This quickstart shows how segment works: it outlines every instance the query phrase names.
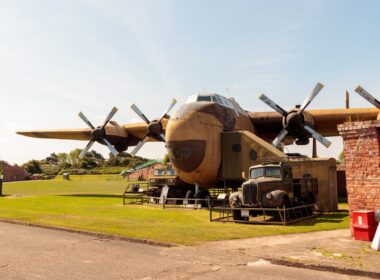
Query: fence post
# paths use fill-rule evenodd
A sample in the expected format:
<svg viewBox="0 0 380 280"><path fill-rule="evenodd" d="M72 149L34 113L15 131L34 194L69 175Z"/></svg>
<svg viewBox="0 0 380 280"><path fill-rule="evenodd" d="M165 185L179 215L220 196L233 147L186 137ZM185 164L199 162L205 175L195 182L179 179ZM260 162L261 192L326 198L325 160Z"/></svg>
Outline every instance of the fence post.
<svg viewBox="0 0 380 280"><path fill-rule="evenodd" d="M3 175L0 175L0 196L4 195L3 194L2 191L3 179Z"/></svg>
<svg viewBox="0 0 380 280"><path fill-rule="evenodd" d="M166 196L164 194L163 199L163 209L165 209L166 200Z"/></svg>

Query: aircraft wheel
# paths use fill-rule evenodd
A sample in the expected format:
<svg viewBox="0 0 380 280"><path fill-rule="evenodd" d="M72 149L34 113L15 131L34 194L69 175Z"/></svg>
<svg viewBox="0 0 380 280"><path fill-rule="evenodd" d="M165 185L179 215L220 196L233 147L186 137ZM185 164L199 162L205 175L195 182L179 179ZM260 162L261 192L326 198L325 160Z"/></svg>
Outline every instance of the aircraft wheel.
<svg viewBox="0 0 380 280"><path fill-rule="evenodd" d="M189 199L193 197L193 192L190 190L189 190L186 192L185 199L186 200L188 201L188 204L193 204L194 202L195 201Z"/></svg>
<svg viewBox="0 0 380 280"><path fill-rule="evenodd" d="M200 191L200 192L198 196L198 198L202 199L206 199L201 201L201 205L202 207L206 207L210 206L208 204L208 199L210 198L210 194L208 190L204 190Z"/></svg>

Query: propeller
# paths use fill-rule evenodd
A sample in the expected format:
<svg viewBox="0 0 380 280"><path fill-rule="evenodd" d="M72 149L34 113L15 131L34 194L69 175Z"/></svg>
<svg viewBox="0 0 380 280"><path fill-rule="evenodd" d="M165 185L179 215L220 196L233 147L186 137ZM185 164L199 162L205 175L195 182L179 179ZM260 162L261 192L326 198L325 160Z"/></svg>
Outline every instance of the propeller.
<svg viewBox="0 0 380 280"><path fill-rule="evenodd" d="M105 127L116 113L119 110L115 107L113 107L113 108L108 115L105 120L102 126L97 126L99 127L95 128L85 115L81 111L78 115L92 130L91 135L92 133L92 138L86 146L84 150L80 153L79 158L83 159L94 143L97 142L101 143L106 145L114 156L118 156L118 152L106 138L106 134Z"/></svg>
<svg viewBox="0 0 380 280"><path fill-rule="evenodd" d="M305 144L309 143L309 138L310 136L328 148L331 144L331 142L317 132L305 122L304 111L314 99L322 89L324 85L318 82L310 94L305 100L302 105L295 109L288 111L286 111L269 98L263 94L258 98L261 100L273 109L279 113L283 116L283 123L284 127L280 133L277 136L272 143L272 146L279 147L280 143L284 140L287 135L296 136L298 139L295 144Z"/></svg>
<svg viewBox="0 0 380 280"><path fill-rule="evenodd" d="M369 102L375 106L375 107L380 109L380 101L379 101L367 91L364 89L359 85L358 85L355 90L356 92Z"/></svg>
<svg viewBox="0 0 380 280"><path fill-rule="evenodd" d="M162 141L165 142L165 136L163 132L162 122L163 118L167 115L177 102L177 101L174 97L171 102L160 118L155 120L150 121L135 104L131 105L132 110L145 122L148 124L148 131L144 137L142 139L135 147L131 152L132 155L135 156L142 146L147 142L149 137L151 137Z"/></svg>

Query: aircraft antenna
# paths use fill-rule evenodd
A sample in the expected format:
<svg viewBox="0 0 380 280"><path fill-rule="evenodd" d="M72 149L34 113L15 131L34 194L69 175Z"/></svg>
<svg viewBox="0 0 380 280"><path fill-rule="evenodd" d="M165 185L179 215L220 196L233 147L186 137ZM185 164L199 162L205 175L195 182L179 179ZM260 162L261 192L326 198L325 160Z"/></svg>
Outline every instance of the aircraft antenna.
<svg viewBox="0 0 380 280"><path fill-rule="evenodd" d="M349 90L346 90L345 95L345 99L346 109L349 109L350 107L350 95L348 91Z"/></svg>

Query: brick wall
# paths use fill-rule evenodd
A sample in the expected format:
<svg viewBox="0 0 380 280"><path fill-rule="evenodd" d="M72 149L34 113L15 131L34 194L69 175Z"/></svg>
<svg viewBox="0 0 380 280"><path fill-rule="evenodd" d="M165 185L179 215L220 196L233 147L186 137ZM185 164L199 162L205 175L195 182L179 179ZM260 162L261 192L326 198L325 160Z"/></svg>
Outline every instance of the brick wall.
<svg viewBox="0 0 380 280"><path fill-rule="evenodd" d="M24 180L28 177L28 173L26 172L24 168L16 166L12 166L4 164L3 163L2 168L4 177L3 180L5 182L20 181Z"/></svg>
<svg viewBox="0 0 380 280"><path fill-rule="evenodd" d="M356 122L346 123L338 126L338 130L343 139L346 174L346 180L349 208L350 212L363 209L370 210L380 209L380 121L366 121L362 122Z"/></svg>
<svg viewBox="0 0 380 280"><path fill-rule="evenodd" d="M155 168L161 168L164 166L160 163L156 163L147 167L136 171L130 174L129 173L128 179L131 181L137 181L141 176L143 179L144 180L148 180L148 178L152 176Z"/></svg>

